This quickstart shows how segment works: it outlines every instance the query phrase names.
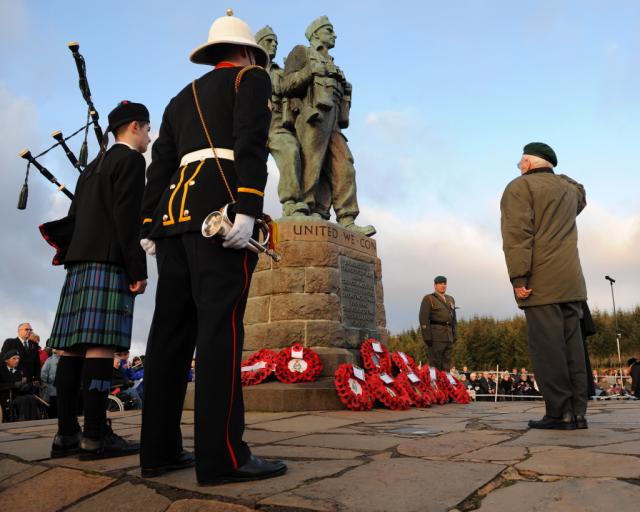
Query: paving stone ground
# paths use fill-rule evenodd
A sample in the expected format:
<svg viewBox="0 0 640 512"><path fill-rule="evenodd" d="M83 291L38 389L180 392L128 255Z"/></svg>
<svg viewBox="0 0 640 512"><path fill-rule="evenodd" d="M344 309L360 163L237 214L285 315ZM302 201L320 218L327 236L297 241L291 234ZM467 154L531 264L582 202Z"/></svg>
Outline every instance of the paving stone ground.
<svg viewBox="0 0 640 512"><path fill-rule="evenodd" d="M288 413L247 413L246 439L258 456L286 459L290 470L283 477L257 482L200 487L191 468L152 479L141 479L137 456L86 462L73 458L49 459L49 448L56 429L55 420L0 424L0 502L2 510L47 511L225 512L362 511L372 512L505 510L532 511L600 511L614 507L617 512L637 511L640 500L640 402L592 402L589 409L590 429L566 432L529 430L526 421L543 415L541 402L480 402L467 405L449 405L403 411L376 409L368 412L326 411ZM112 416L113 429L129 439L139 439L140 413L135 411ZM183 413L184 445L193 447L193 412Z"/></svg>

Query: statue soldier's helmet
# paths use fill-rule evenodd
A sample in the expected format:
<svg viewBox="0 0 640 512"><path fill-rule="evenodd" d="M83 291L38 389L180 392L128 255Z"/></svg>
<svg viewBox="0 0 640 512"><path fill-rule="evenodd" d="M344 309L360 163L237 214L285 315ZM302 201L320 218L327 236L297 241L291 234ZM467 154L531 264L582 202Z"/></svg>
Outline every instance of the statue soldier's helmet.
<svg viewBox="0 0 640 512"><path fill-rule="evenodd" d="M270 36L277 40L277 36L274 31L271 27L267 25L261 29L257 32L256 31L255 38L257 43L260 44L262 40Z"/></svg>
<svg viewBox="0 0 640 512"><path fill-rule="evenodd" d="M233 10L227 9L227 16L220 17L213 22L209 31L208 41L192 51L190 55L190 60L195 63L202 64L215 65L221 60L220 51L221 46L226 45L238 45L253 48L256 59L256 64L264 67L268 64L269 58L266 50L256 43L252 32L247 23L233 15Z"/></svg>
<svg viewBox="0 0 640 512"><path fill-rule="evenodd" d="M328 18L328 17L323 15L319 17L312 21L305 31L306 38L310 41L314 33L322 27L329 26L333 27L333 25Z"/></svg>

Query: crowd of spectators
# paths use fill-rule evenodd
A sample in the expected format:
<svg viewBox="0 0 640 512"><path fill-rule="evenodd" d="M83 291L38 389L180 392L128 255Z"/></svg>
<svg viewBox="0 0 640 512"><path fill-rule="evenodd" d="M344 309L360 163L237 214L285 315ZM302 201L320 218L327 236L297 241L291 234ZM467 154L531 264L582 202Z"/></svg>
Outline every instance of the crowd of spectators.
<svg viewBox="0 0 640 512"><path fill-rule="evenodd" d="M59 356L56 350L40 346L40 338L34 331L30 323L26 322L18 326L17 337L5 339L0 352L0 406L2 421L15 421L57 417L57 396L55 380ZM129 361L129 351L114 354L111 394L117 396L127 409L142 408L144 403L143 397L144 391L143 381L144 377L144 356L137 356ZM189 380L193 380L195 375L195 361L190 372Z"/></svg>
<svg viewBox="0 0 640 512"><path fill-rule="evenodd" d="M454 367L450 369L451 373L464 383L472 397L478 401L487 400L495 400L497 390L497 400L513 400L525 398L542 397L534 376L525 368L499 372L493 371L469 371L465 365L461 371ZM592 395L597 398L615 397L624 396L640 398L640 361L632 358L627 361L627 366L622 369L622 378L618 367L598 370L593 370L594 391Z"/></svg>

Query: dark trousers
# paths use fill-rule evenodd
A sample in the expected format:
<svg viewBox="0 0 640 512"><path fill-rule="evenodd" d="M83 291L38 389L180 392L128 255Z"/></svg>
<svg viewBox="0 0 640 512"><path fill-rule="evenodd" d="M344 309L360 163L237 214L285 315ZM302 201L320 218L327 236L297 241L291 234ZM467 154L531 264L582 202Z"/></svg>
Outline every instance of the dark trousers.
<svg viewBox="0 0 640 512"><path fill-rule="evenodd" d="M429 365L441 371L449 371L451 367L451 356L453 347L453 343L448 341L433 341L432 343L428 348Z"/></svg>
<svg viewBox="0 0 640 512"><path fill-rule="evenodd" d="M197 375L195 387L195 442L197 480L208 480L230 472L246 462L251 452L242 438L244 429L244 410L240 374L243 339L243 319L251 276L258 257L250 252L222 248L220 242L205 238L198 232L156 240L158 276L155 310L148 341L145 363L145 393L141 437L141 467L152 467L170 463L181 449L180 421L186 390L188 373L195 347Z"/></svg>
<svg viewBox="0 0 640 512"><path fill-rule="evenodd" d="M582 335L580 329L581 306L579 302L574 303L554 304L528 307L524 308L527 323L528 345L536 380L545 402L547 416L560 417L567 412L579 415L585 415L587 406L586 369Z"/></svg>

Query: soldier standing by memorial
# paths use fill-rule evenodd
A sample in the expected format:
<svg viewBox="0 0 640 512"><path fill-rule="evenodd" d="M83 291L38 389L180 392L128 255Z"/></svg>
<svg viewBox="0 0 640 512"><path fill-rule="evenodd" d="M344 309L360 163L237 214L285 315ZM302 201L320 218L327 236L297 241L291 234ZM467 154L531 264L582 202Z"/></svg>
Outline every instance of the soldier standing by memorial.
<svg viewBox="0 0 640 512"><path fill-rule="evenodd" d="M434 278L434 292L425 296L422 300L420 309L419 318L423 339L428 348L430 365L435 367L442 371L448 371L451 367L451 355L456 335L456 322L455 301L453 297L445 293L447 289L447 277L439 275Z"/></svg>
<svg viewBox="0 0 640 512"><path fill-rule="evenodd" d="M278 42L277 36L270 26L266 26L255 34L256 42L266 50L270 60L265 69L269 74L272 86L271 108L272 114L268 143L269 151L273 156L280 173L278 188L279 199L283 207L283 216L309 216L309 208L306 203L301 201L301 179L302 165L300 151L300 144L296 136L294 127L295 119L293 103L299 103L299 99L282 97L282 82L284 71L274 60L277 52Z"/></svg>
<svg viewBox="0 0 640 512"><path fill-rule="evenodd" d="M370 237L377 232L373 226L357 226L354 219L359 215L353 157L341 130L348 127L352 88L341 69L334 64L333 57L327 52L335 46L336 35L327 16L321 16L312 22L306 30L305 35L310 43L309 48L298 44L290 53L285 62L285 75L282 84L283 93L286 97L299 100L300 109L295 122L295 128L302 150L302 201L307 204L313 217L328 218L328 208L332 202L336 214L337 222L345 228ZM331 196L330 202L324 198L329 188ZM324 172L327 183L322 182Z"/></svg>

